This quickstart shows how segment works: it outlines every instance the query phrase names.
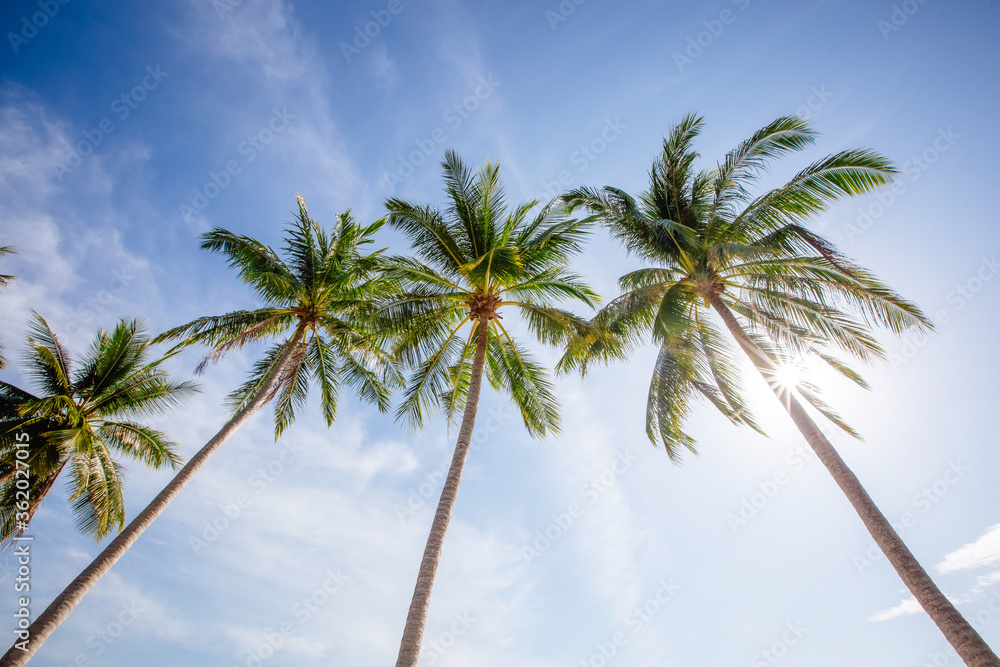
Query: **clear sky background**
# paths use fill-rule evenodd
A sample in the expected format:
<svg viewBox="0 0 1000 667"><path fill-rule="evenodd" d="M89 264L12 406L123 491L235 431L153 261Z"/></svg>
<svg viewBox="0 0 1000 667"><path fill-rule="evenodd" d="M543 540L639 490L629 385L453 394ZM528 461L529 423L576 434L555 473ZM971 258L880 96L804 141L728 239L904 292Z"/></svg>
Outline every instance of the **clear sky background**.
<svg viewBox="0 0 1000 667"><path fill-rule="evenodd" d="M362 220L376 219L389 195L443 205L439 160L451 146L472 164L499 159L512 201L551 197L567 186L611 184L637 192L668 128L692 109L707 119L699 147L708 167L755 130L782 114L806 113L822 136L815 148L777 163L767 182L775 185L816 158L849 147L872 147L902 168L896 190L843 203L814 226L937 319L937 334L925 339L885 339L891 361L866 370L873 392L828 383L829 398L867 438L862 444L828 429L834 442L892 522L912 515L903 539L990 644L1000 649L1000 455L996 425L1000 230L996 210L998 15L996 3L944 0L775 2L549 2L188 0L172 3L49 1L11 0L0 11L0 244L18 247L0 270L19 276L0 297L0 336L11 362L2 379L21 385L19 357L31 309L41 312L74 351L119 317L143 317L153 333L202 316L255 305L221 259L198 249L198 234L218 225L277 246L300 192L321 224L349 208ZM747 376L771 439L732 426L707 407L696 410L690 424L701 450L676 467L644 437L643 413L654 350L650 346L628 363L559 381L564 433L541 443L528 438L510 404L487 392L431 604L423 665L501 667L789 665L910 667L959 662L885 560L876 557L861 522L761 384ZM308 410L277 445L267 416L259 415L223 448L45 645L34 665L392 665L421 553L455 435L440 419L415 436L367 406L346 402L333 429ZM101 549L76 531L60 484L34 521L33 608L38 613ZM245 350L206 371L202 395L159 423L190 457L226 420L221 398L240 382L259 350ZM615 279L637 264L597 230L578 266L602 295L616 295ZM170 475L129 464L127 500L131 518L165 485ZM0 637L10 642L14 558L0 555ZM189 378L200 354L194 350L169 365L176 378ZM241 496L250 500L225 529L224 508ZM386 229L383 244L404 253L402 238ZM551 364L558 351L535 348Z"/></svg>

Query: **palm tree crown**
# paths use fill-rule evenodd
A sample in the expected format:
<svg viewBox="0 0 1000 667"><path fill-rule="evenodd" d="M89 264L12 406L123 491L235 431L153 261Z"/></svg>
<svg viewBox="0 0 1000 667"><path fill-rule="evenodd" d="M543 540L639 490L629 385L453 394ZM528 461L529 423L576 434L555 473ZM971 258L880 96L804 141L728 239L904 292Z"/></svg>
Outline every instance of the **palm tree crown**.
<svg viewBox="0 0 1000 667"><path fill-rule="evenodd" d="M529 218L537 200L508 209L498 165L488 163L474 175L451 150L447 152L443 164L449 205L446 213L394 199L388 201L389 223L407 233L416 251L416 258L395 258L388 273L400 290L380 311L381 327L395 338L394 351L401 361L414 370L397 414L415 427L421 425L430 410L443 409L450 419L462 412L462 420L453 457L425 547L400 646L396 667L416 667L419 656L432 588L470 444L484 374L495 390L508 394L519 409L529 434L538 438L559 430L558 404L546 372L511 335L501 322L504 306L521 314L533 336L546 343L564 342L586 323L558 307L558 302L573 298L593 307L598 297L567 267L570 256L577 252L588 221L569 219L563 206L554 201Z"/></svg>
<svg viewBox="0 0 1000 667"><path fill-rule="evenodd" d="M149 340L136 321L120 321L112 332L100 330L87 353L75 364L43 318L35 314L28 339L29 353L25 361L27 372L41 391L38 397L5 382L0 382L0 476L4 481L0 494L0 539L6 541L22 533L61 473L69 467L72 508L79 528L99 540L124 524L123 471L114 454L121 454L155 468L170 466L176 469L181 462L174 445L164 434L134 420L152 416L174 407L196 390L191 382L171 382L157 361L147 362ZM17 503L18 433L28 434L28 508Z"/></svg>
<svg viewBox="0 0 1000 667"><path fill-rule="evenodd" d="M683 446L694 451L695 441L682 429L692 398L702 396L734 422L757 427L742 398L736 366L730 350L706 312L711 308L781 401L793 422L831 475L902 580L969 667L1000 667L1000 660L926 573L859 481L803 407L800 399L853 435L853 430L822 402L815 387L805 380L787 388L779 383L783 363L806 356L815 357L863 387L865 381L837 356L840 352L865 362L885 355L868 328L878 324L897 334L908 328L931 328L931 324L919 309L838 252L832 244L802 224L840 198L867 193L890 182L895 171L886 158L867 150L845 150L811 164L782 186L752 198L747 188L764 170L769 159L811 145L815 136L802 118L781 117L729 152L715 170L693 171L697 154L690 145L701 129L702 120L690 114L672 130L650 172L650 189L636 200L616 188L575 190L567 195L568 202L592 209L630 252L655 265L621 277L624 293L599 313L589 327L570 342L559 368L586 370L587 362L622 358L649 333L660 347L647 400L647 433L654 444L659 439L675 461Z"/></svg>
<svg viewBox="0 0 1000 667"><path fill-rule="evenodd" d="M376 335L364 323L370 321L374 305L391 293L392 284L381 276L381 251L361 255L360 247L373 242L370 236L384 224L384 218L364 227L351 218L349 210L338 217L333 231L326 231L310 218L303 199L298 197L298 220L285 232L285 258L258 240L217 228L204 235L201 247L223 255L263 302L260 308L200 318L159 335L158 340L183 339L182 345L203 344L213 348L199 367L200 372L208 361L219 361L227 352L252 342L278 337L283 340L272 345L255 365L249 379L229 396L230 405L237 412L251 402L281 359L283 351L292 350L267 400L276 399L274 416L276 438L294 421L296 411L306 403L311 376L320 386L322 412L328 425L335 421L340 390L345 384L356 390L360 397L387 411L391 387L400 383L399 375Z"/></svg>
<svg viewBox="0 0 1000 667"><path fill-rule="evenodd" d="M624 358L650 335L660 349L653 373L647 402L647 433L652 441L662 443L672 458L696 443L682 428L694 398L702 397L733 421L759 429L742 396L739 375L732 352L706 313L716 298L742 320L763 361L775 370L794 358L813 355L863 387L864 380L838 358L838 351L866 362L883 356L883 351L868 329L871 324L884 325L897 334L906 328L932 326L919 309L838 252L830 242L805 227L803 223L839 198L867 193L889 182L895 170L885 158L869 150L846 150L809 165L784 185L752 198L748 188L764 171L770 158L810 146L816 137L803 118L778 118L732 150L714 170L695 171L693 142L703 126L700 118L689 114L671 131L651 169L649 190L635 198L614 187L576 189L565 196L569 204L593 210L628 251L653 265L630 273L619 279L623 294L602 309L585 335L574 338L558 368L585 372L589 362ZM796 390L813 407L853 435L854 431L822 402L814 385L801 381Z"/></svg>
<svg viewBox="0 0 1000 667"><path fill-rule="evenodd" d="M205 463L244 423L271 400L277 399L274 416L276 439L294 419L296 410L306 402L311 374L321 387L323 413L329 425L335 419L339 392L345 383L383 410L388 409L389 386L402 381L369 325L373 305L394 287L381 277L379 252L362 255L360 249L384 221L361 227L346 212L329 233L310 219L303 199L298 197L298 221L285 231L285 259L257 240L216 228L204 236L202 247L222 254L264 301L262 308L197 319L160 335L157 340L184 339L171 351L171 355L196 342L214 347L199 368L235 348L271 337L288 336L273 346L255 366L248 381L229 396L235 413L109 545L68 585L29 627L27 646L13 646L0 660L0 665L24 665L97 582L156 520Z"/></svg>
<svg viewBox="0 0 1000 667"><path fill-rule="evenodd" d="M399 283L402 294L391 299L381 310L382 325L396 337L395 352L402 362L415 369L396 414L414 426L421 426L431 410L442 409L450 419L464 411L480 322L487 322L488 338L485 374L495 390L508 394L520 410L527 430L537 438L559 430L557 401L545 371L503 325L501 311L507 306L521 314L532 334L544 343L562 343L581 322L576 316L558 307L560 301L577 300L594 307L599 298L568 266L569 258L578 251L589 221L569 218L564 207L554 201L531 217L530 213L540 202L530 201L508 210L498 164L487 163L475 174L450 150L443 163L449 205L446 212L393 199L387 202L389 224L404 231L417 251L414 258L392 258L388 274Z"/></svg>

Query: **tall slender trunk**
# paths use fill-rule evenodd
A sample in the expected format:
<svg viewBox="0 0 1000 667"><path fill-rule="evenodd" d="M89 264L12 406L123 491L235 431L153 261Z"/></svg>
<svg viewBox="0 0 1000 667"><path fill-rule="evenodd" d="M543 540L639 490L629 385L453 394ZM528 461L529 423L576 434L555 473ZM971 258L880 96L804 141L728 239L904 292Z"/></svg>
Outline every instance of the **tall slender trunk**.
<svg viewBox="0 0 1000 667"><path fill-rule="evenodd" d="M57 627L64 621L85 595L127 551L143 532L163 512L178 493L216 450L225 442L256 412L267 403L273 390L304 334L304 329L299 327L253 399L222 427L220 431L200 450L190 460L147 506L64 590L27 629L29 635L26 650L17 647L21 642L20 638L0 659L0 667L19 667L25 665Z"/></svg>
<svg viewBox="0 0 1000 667"><path fill-rule="evenodd" d="M451 464L439 501L425 547L413 595L407 616L397 661L396 667L415 667L418 662L434 580L442 552L444 539L454 508L465 461L470 444L478 405L486 357L489 329L489 319L483 316L478 323L478 337L464 414Z"/></svg>
<svg viewBox="0 0 1000 667"><path fill-rule="evenodd" d="M921 606L936 624L968 667L1000 667L1000 659L939 589L909 550L854 474L795 397L790 394L779 397L798 429L832 476L858 514L877 544ZM710 296L711 305L720 314L728 329L765 379L775 370L773 363L756 345L717 294ZM778 395L780 389L772 387Z"/></svg>

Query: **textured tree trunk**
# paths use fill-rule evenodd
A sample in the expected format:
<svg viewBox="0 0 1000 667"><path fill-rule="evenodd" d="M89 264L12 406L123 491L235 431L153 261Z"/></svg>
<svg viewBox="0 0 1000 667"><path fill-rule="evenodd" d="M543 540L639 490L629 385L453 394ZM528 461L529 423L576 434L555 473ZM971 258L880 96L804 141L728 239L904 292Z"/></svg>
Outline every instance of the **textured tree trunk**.
<svg viewBox="0 0 1000 667"><path fill-rule="evenodd" d="M95 559L81 574L77 576L28 628L29 637L26 651L14 646L0 659L0 667L24 666L57 627L64 621L85 595L127 551L143 532L163 512L178 493L216 450L225 442L256 412L267 403L289 360L302 339L305 331L300 327L293 336L254 398L241 410L199 451L188 462L167 485L147 506Z"/></svg>
<svg viewBox="0 0 1000 667"><path fill-rule="evenodd" d="M936 624L963 661L970 667L1000 667L1000 659L939 589L912 554L853 473L791 392L784 396L778 396L800 432L825 466L858 514L875 541L918 602ZM754 343L718 295L711 295L711 305L720 315L731 333L765 379L775 370L772 362ZM780 389L772 387L777 395Z"/></svg>
<svg viewBox="0 0 1000 667"><path fill-rule="evenodd" d="M479 399L488 343L489 321L485 316L478 321L478 337L465 409L452 462L438 504L424 551L413 595L407 616L397 661L396 667L415 667L418 662L434 580L441 555L445 536L454 507L467 453L470 445Z"/></svg>

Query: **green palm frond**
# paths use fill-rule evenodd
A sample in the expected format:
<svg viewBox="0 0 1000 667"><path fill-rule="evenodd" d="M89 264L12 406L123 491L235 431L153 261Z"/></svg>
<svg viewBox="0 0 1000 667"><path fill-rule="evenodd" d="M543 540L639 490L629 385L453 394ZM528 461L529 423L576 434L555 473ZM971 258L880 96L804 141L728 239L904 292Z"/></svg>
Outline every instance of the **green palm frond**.
<svg viewBox="0 0 1000 667"><path fill-rule="evenodd" d="M518 313L535 339L548 344L563 344L591 325L563 307L563 302L581 302L594 308L600 299L578 275L569 270L569 258L579 252L594 220L575 217L559 198L541 207L536 200L509 206L498 163L488 163L473 171L450 149L442 162L448 207L443 211L390 198L387 223L406 234L416 255L413 259L393 258L387 262L387 274L398 284L399 292L379 304L377 328L393 338L393 352L411 374L396 414L413 428L421 426L431 411L443 411L449 420L465 409L479 321L489 319L486 374L493 388L509 396L521 410L530 433L537 436L556 431L555 403L546 394L548 381L539 366L526 357L523 349L509 337L501 342L501 311ZM543 402L533 406L527 404L532 395Z"/></svg>
<svg viewBox="0 0 1000 667"><path fill-rule="evenodd" d="M532 437L542 438L550 434L559 434L560 422L558 404L553 385L545 369L533 360L526 349L512 340L505 332L501 331L490 338L487 350L487 377L494 388L509 394L514 404L519 410L526 429ZM494 320L493 325L501 326Z"/></svg>
<svg viewBox="0 0 1000 667"><path fill-rule="evenodd" d="M114 455L124 455L151 467L178 467L181 462L166 435L130 418L153 417L179 405L197 390L191 382L173 382L160 366L165 357L149 361L150 340L138 321L120 320L112 331L99 330L88 350L74 365L45 320L35 314L28 339L27 373L43 390L36 396L5 383L0 384L0 471L16 470L18 462L26 465L32 492L29 521L64 469L70 469L69 494L78 527L98 540L124 525L123 470ZM19 532L14 478L0 482L0 540L7 541ZM18 447L20 433L28 435L26 443ZM19 451L27 448L27 459L17 457Z"/></svg>
<svg viewBox="0 0 1000 667"><path fill-rule="evenodd" d="M33 317L29 325L28 343L32 354L26 359L27 375L40 384L45 394L63 394L70 391L72 371L67 352L44 319L37 313L33 312Z"/></svg>
<svg viewBox="0 0 1000 667"><path fill-rule="evenodd" d="M310 377L319 384L322 415L329 425L335 419L340 391L345 381L363 399L385 411L390 388L400 385L399 372L387 347L386 321L411 317L421 306L403 307L386 317L377 306L400 292L399 283L410 279L407 275L426 271L436 275L435 268L383 258L384 249L361 253L361 247L375 242L372 236L388 221L384 217L364 226L352 217L349 209L336 217L336 223L328 230L312 219L303 198L298 195L294 221L285 228L280 254L256 239L217 228L203 236L203 248L222 254L262 301L260 308L200 318L162 333L156 340L180 340L178 348L199 343L210 348L198 371L235 349L254 343L276 341L254 365L247 380L227 397L227 405L237 413L257 397L271 373L280 373L276 389L263 399L274 402L275 436L282 434L307 401ZM288 345L296 346L285 367L278 370L277 365Z"/></svg>
<svg viewBox="0 0 1000 667"><path fill-rule="evenodd" d="M779 117L730 151L713 171L696 171L693 144L703 125L700 118L690 113L671 130L650 170L650 188L634 197L616 188L578 188L563 197L570 208L584 207L595 215L628 252L651 264L621 277L622 293L570 337L557 370L585 372L590 363L623 359L648 339L660 346L647 402L647 432L654 442L662 442L673 459L695 444L682 428L694 397L704 398L730 420L760 430L746 406L734 359L702 311L719 307L733 313L769 364L810 354L860 386L867 387L861 375L837 357L838 351L866 363L885 356L870 327L881 326L898 335L908 329L930 329L933 323L916 307L840 252L833 243L807 228L807 221L841 199L869 193L890 183L897 171L886 158L868 149L844 150L810 164L782 186L753 197L749 189L773 159L812 146L816 135L804 118ZM805 402L852 435L858 435L820 399L818 389L805 382L799 392Z"/></svg>
<svg viewBox="0 0 1000 667"><path fill-rule="evenodd" d="M17 251L11 246L0 246L0 258L11 254L16 254ZM10 281L14 280L16 276L10 275L0 275L0 288L4 288L8 285Z"/></svg>

